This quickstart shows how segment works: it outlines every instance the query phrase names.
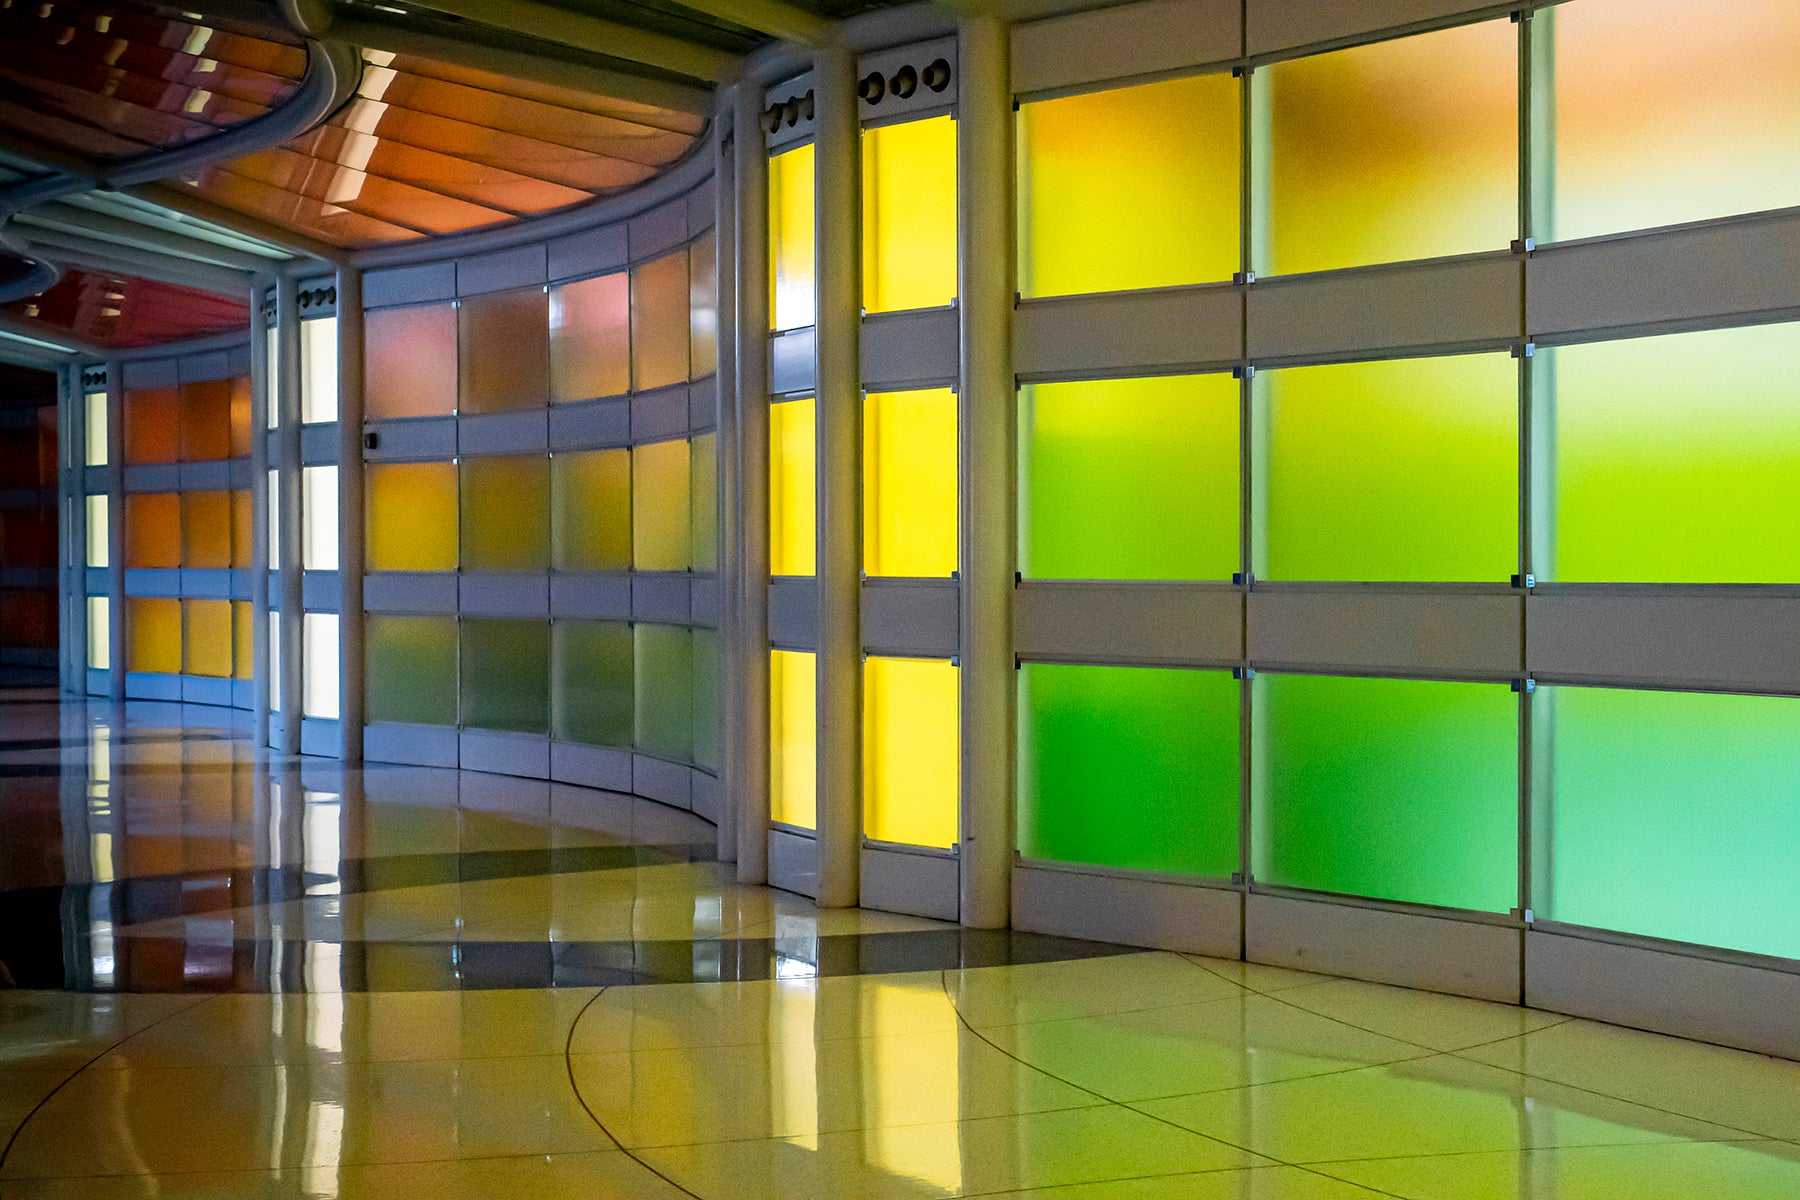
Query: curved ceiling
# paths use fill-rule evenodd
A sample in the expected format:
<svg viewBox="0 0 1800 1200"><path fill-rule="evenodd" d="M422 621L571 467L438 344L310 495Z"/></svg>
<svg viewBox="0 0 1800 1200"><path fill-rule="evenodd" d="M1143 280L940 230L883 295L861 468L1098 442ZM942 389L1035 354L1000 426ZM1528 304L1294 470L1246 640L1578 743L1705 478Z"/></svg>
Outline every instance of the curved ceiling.
<svg viewBox="0 0 1800 1200"><path fill-rule="evenodd" d="M48 338L63 333L84 341L114 348L131 348L246 327L249 320L248 292L236 299L198 289L116 274L75 269L67 271L55 285L38 295L0 306L0 311L17 318L22 329L39 324Z"/></svg>

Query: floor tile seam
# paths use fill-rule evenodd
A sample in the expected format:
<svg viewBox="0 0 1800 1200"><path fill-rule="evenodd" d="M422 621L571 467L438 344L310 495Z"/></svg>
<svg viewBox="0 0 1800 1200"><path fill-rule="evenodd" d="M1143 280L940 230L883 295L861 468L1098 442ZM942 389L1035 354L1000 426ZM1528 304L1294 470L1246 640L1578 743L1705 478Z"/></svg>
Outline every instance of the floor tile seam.
<svg viewBox="0 0 1800 1200"><path fill-rule="evenodd" d="M1243 996L1222 996L1204 1000L1194 1000L1165 1005L1152 1005L1143 1007L1075 1015L1053 1016L1021 1021L984 1022L978 1027L986 1029L1024 1028L1050 1024L1097 1020L1155 1012L1164 1012L1180 1008L1190 1008L1241 1000Z"/></svg>
<svg viewBox="0 0 1800 1200"><path fill-rule="evenodd" d="M1438 1151L1429 1153L1309 1159L1299 1165L1321 1168L1344 1165L1404 1161L1420 1161L1482 1156L1524 1155L1570 1151L1611 1150L1650 1150L1694 1146L1753 1146L1763 1144L1778 1143L1778 1139L1749 1137L1745 1138L1667 1138L1647 1141L1591 1142L1564 1144L1527 1145L1498 1149Z"/></svg>
<svg viewBox="0 0 1800 1200"><path fill-rule="evenodd" d="M145 1074L156 1072L189 1071L197 1072L208 1071L242 1072L262 1068L282 1067L315 1069L337 1067L351 1068L404 1066L414 1064L512 1062L534 1059L553 1059L559 1056L554 1048L533 1052L490 1054L432 1054L401 1058L264 1058L251 1061L224 1063L214 1061L182 1063L144 1062L124 1062L117 1066L88 1065L96 1071L129 1071ZM226 995L241 995L245 993L226 993Z"/></svg>
<svg viewBox="0 0 1800 1200"><path fill-rule="evenodd" d="M1360 1063L1319 1072L1243 1083L1191 1092L1184 1092L1152 1097L1141 1097L1119 1103L1147 1104L1231 1093L1318 1080L1367 1071L1381 1070L1403 1064L1423 1062L1432 1058L1447 1057L1440 1052L1431 1052L1374 1063Z"/></svg>
<svg viewBox="0 0 1800 1200"><path fill-rule="evenodd" d="M1215 970L1198 960L1207 956L1192 955L1185 952L1177 952L1177 956L1191 965L1216 978L1256 995L1271 996L1276 992L1289 991L1327 983L1344 981L1347 977L1329 976L1317 978L1273 988L1259 988ZM1244 959L1244 965L1263 965L1250 963ZM1281 970L1288 968L1270 968Z"/></svg>
<svg viewBox="0 0 1800 1200"><path fill-rule="evenodd" d="M1232 1167L1206 1168L1173 1172L1161 1172L1144 1175L1118 1176L1107 1180L1068 1184L1053 1184L1038 1188L1008 1188L989 1191L958 1193L957 1200L980 1200L984 1197L1001 1197L1018 1195L1028 1192L1052 1191L1111 1184L1145 1182L1186 1178L1192 1176L1213 1176L1252 1172L1263 1172L1283 1170L1298 1170L1304 1173L1319 1174L1290 1164L1271 1162L1264 1164ZM1392 1193L1378 1192L1365 1185L1326 1176L1356 1189L1374 1195L1393 1195Z"/></svg>
<svg viewBox="0 0 1800 1200"><path fill-rule="evenodd" d="M91 1175L8 1176L0 1181L6 1184L23 1183L86 1182L101 1180L168 1179L219 1176L285 1176L308 1171L442 1165L447 1164L511 1162L541 1162L548 1158L561 1159L580 1157L597 1159L608 1156L630 1157L622 1148L472 1155L464 1156L287 1163L272 1167L233 1167L205 1170L114 1172Z"/></svg>
<svg viewBox="0 0 1800 1200"><path fill-rule="evenodd" d="M875 1042L904 1037L920 1038L934 1035L960 1033L961 1025L954 1028L863 1036L847 1035L819 1038L789 1038L718 1042L702 1044L619 1048L608 1050L588 1050L574 1049L572 1040L570 1053L573 1058L608 1058L646 1054L674 1054L689 1055L703 1051L745 1050L783 1046L840 1046L847 1043Z"/></svg>

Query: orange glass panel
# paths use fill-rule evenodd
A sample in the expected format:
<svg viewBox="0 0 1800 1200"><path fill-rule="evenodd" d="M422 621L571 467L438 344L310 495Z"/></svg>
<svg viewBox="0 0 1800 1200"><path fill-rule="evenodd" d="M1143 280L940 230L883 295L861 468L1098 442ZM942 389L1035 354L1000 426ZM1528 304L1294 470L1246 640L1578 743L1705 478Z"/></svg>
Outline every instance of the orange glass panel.
<svg viewBox="0 0 1800 1200"><path fill-rule="evenodd" d="M231 491L231 566L235 568L247 568L252 565L254 524L253 515L253 494L248 488Z"/></svg>
<svg viewBox="0 0 1800 1200"><path fill-rule="evenodd" d="M176 493L132 493L125 497L125 536L126 566L132 568L175 568L181 566L182 550L181 523L181 496Z"/></svg>
<svg viewBox="0 0 1800 1200"><path fill-rule="evenodd" d="M178 675L182 668L182 620L181 601L172 599L129 598L127 602L127 633L128 653L125 666L128 671Z"/></svg>
<svg viewBox="0 0 1800 1200"><path fill-rule="evenodd" d="M552 287L549 300L549 341L551 393L555 401L575 401L623 394L630 389L630 282L625 271Z"/></svg>
<svg viewBox="0 0 1800 1200"><path fill-rule="evenodd" d="M129 464L172 463L178 460L180 452L180 391L174 387L127 390L124 399L125 460Z"/></svg>
<svg viewBox="0 0 1800 1200"><path fill-rule="evenodd" d="M231 601L234 656L234 666L233 677L237 679L249 679L253 677L254 660L253 655L254 610L253 603L245 601Z"/></svg>
<svg viewBox="0 0 1800 1200"><path fill-rule="evenodd" d="M231 380L217 380L183 384L180 389L179 435L181 460L186 462L222 460L231 456Z"/></svg>
<svg viewBox="0 0 1800 1200"><path fill-rule="evenodd" d="M232 541L234 517L231 493L223 491L188 492L181 495L183 552L181 565L188 568L201 569L223 569L232 565Z"/></svg>
<svg viewBox="0 0 1800 1200"><path fill-rule="evenodd" d="M186 599L181 602L183 622L184 673L199 676L229 678L233 675L234 643L235 632L231 601Z"/></svg>
<svg viewBox="0 0 1800 1200"><path fill-rule="evenodd" d="M631 272L632 373L634 390L646 390L686 381L689 370L689 281L687 255L683 250L635 266Z"/></svg>
<svg viewBox="0 0 1800 1200"><path fill-rule="evenodd" d="M464 415L542 406L548 402L549 338L548 297L541 287L462 300L458 312L459 409Z"/></svg>
<svg viewBox="0 0 1800 1200"><path fill-rule="evenodd" d="M367 568L371 571L454 571L458 565L457 465L453 462L371 463L365 469L367 540Z"/></svg>
<svg viewBox="0 0 1800 1200"><path fill-rule="evenodd" d="M457 410L457 310L447 303L372 310L365 314L365 414L370 420L449 415Z"/></svg>
<svg viewBox="0 0 1800 1200"><path fill-rule="evenodd" d="M711 230L689 247L690 378L701 378L716 371L717 347L719 333L717 256L716 239Z"/></svg>
<svg viewBox="0 0 1800 1200"><path fill-rule="evenodd" d="M252 428L251 413L252 403L251 380L245 375L230 380L230 457L234 459L249 457L252 452Z"/></svg>

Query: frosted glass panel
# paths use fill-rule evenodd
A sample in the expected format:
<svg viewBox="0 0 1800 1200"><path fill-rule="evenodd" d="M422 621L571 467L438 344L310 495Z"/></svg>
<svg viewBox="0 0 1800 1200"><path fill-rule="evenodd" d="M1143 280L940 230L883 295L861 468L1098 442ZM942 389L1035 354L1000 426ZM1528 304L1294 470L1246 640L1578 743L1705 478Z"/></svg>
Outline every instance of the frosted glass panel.
<svg viewBox="0 0 1800 1200"><path fill-rule="evenodd" d="M689 447L685 439L637 446L632 451L632 545L635 569L650 571L686 570L691 565Z"/></svg>
<svg viewBox="0 0 1800 1200"><path fill-rule="evenodd" d="M226 569L232 565L232 530L234 518L231 493L221 491L184 493L181 498L183 547L182 566L194 569Z"/></svg>
<svg viewBox="0 0 1800 1200"><path fill-rule="evenodd" d="M947 577L958 569L958 411L956 394L947 388L866 395L864 408L863 505L863 570L870 576Z"/></svg>
<svg viewBox="0 0 1800 1200"><path fill-rule="evenodd" d="M633 686L634 645L632 627L623 621L557 620L552 626L551 675L553 734L559 740L627 749L634 745L636 701Z"/></svg>
<svg viewBox="0 0 1800 1200"><path fill-rule="evenodd" d="M255 617L252 602L233 600L231 604L231 620L234 662L233 679L249 680L254 678L254 648L253 641Z"/></svg>
<svg viewBox="0 0 1800 1200"><path fill-rule="evenodd" d="M86 600L87 642L87 666L94 670L109 670L111 666L111 653L110 598L105 596L88 596Z"/></svg>
<svg viewBox="0 0 1800 1200"><path fill-rule="evenodd" d="M180 427L180 460L188 462L220 460L231 457L232 426L231 399L232 384L229 379L184 384L179 391Z"/></svg>
<svg viewBox="0 0 1800 1200"><path fill-rule="evenodd" d="M282 676L281 665L282 657L281 624L279 611L270 611L268 615L269 631L268 676L268 695L270 710L279 713L282 703Z"/></svg>
<svg viewBox="0 0 1800 1200"><path fill-rule="evenodd" d="M366 618L366 718L370 723L393 722L453 727L457 721L458 669L458 631L455 617L425 616L371 615Z"/></svg>
<svg viewBox="0 0 1800 1200"><path fill-rule="evenodd" d="M85 464L89 466L105 466L108 461L108 397L106 392L86 393L85 400Z"/></svg>
<svg viewBox="0 0 1800 1200"><path fill-rule="evenodd" d="M305 670L303 692L303 712L306 717L336 720L339 715L340 681L339 670L340 631L338 615L327 613L305 613L303 630Z"/></svg>
<svg viewBox="0 0 1800 1200"><path fill-rule="evenodd" d="M1018 846L1023 857L1218 878L1239 871L1240 686L1226 672L1027 663L1018 672Z"/></svg>
<svg viewBox="0 0 1800 1200"><path fill-rule="evenodd" d="M714 433L696 435L692 440L690 469L692 564L693 570L710 572L717 569L718 543L718 516L717 439Z"/></svg>
<svg viewBox="0 0 1800 1200"><path fill-rule="evenodd" d="M573 401L624 394L630 388L630 294L628 274L621 272L552 287L549 302L549 346L552 398L558 401Z"/></svg>
<svg viewBox="0 0 1800 1200"><path fill-rule="evenodd" d="M632 382L635 390L646 390L682 382L688 378L690 327L688 305L689 281L686 251L680 251L638 265L631 270Z"/></svg>
<svg viewBox="0 0 1800 1200"><path fill-rule="evenodd" d="M86 500L86 565L91 568L104 568L109 565L110 545L109 514L109 497L105 495L87 495Z"/></svg>
<svg viewBox="0 0 1800 1200"><path fill-rule="evenodd" d="M1263 578L1293 580L1506 581L1518 568L1518 365L1504 353L1283 369L1257 373L1260 418L1267 437L1257 465L1266 483L1266 519L1257 570Z"/></svg>
<svg viewBox="0 0 1800 1200"><path fill-rule="evenodd" d="M1023 104L1018 111L1018 283L1026 297L1110 291L1229 280L1240 268L1240 81L1217 73Z"/></svg>
<svg viewBox="0 0 1800 1200"><path fill-rule="evenodd" d="M1501 19L1285 61L1258 69L1254 78L1268 90L1270 243L1259 270L1283 274L1505 249L1518 234L1517 25Z"/></svg>
<svg viewBox="0 0 1800 1200"><path fill-rule="evenodd" d="M250 568L253 563L253 543L254 525L252 492L247 489L235 489L230 494L231 518L231 566L235 568Z"/></svg>
<svg viewBox="0 0 1800 1200"><path fill-rule="evenodd" d="M230 434L229 454L231 458L238 459L248 458L252 452L253 429L252 418L252 393L251 380L246 376L240 376L230 380L229 412Z"/></svg>
<svg viewBox="0 0 1800 1200"><path fill-rule="evenodd" d="M463 570L545 571L549 560L549 460L541 454L484 458L463 458L460 465L461 501L461 553Z"/></svg>
<svg viewBox="0 0 1800 1200"><path fill-rule="evenodd" d="M365 316L365 415L372 420L449 415L457 409L457 311L447 303L371 310Z"/></svg>
<svg viewBox="0 0 1800 1200"><path fill-rule="evenodd" d="M267 429L279 428L281 412L281 389L280 378L282 370L278 329L271 324L265 330L265 342L267 370L266 375L265 417Z"/></svg>
<svg viewBox="0 0 1800 1200"><path fill-rule="evenodd" d="M692 729L692 762L698 766L716 773L720 765L719 758L721 727L720 690L720 651L718 631L696 627L692 632L693 654Z"/></svg>
<svg viewBox="0 0 1800 1200"><path fill-rule="evenodd" d="M944 116L865 129L862 134L863 308L870 313L943 306L954 300L957 288L957 206L956 125L952 116Z"/></svg>
<svg viewBox="0 0 1800 1200"><path fill-rule="evenodd" d="M338 337L336 316L302 321L300 325L302 364L302 421L306 424L337 421L339 412L338 375Z"/></svg>
<svg viewBox="0 0 1800 1200"><path fill-rule="evenodd" d="M673 761L688 763L692 756L692 635L687 628L641 624L633 627L635 651L635 744L638 751Z"/></svg>
<svg viewBox="0 0 1800 1200"><path fill-rule="evenodd" d="M1026 577L1080 579L1225 580L1240 570L1239 383L1227 375L1206 375L1025 385L1019 399L1019 550L1021 571Z"/></svg>
<svg viewBox="0 0 1800 1200"><path fill-rule="evenodd" d="M124 424L125 462L129 464L170 463L178 461L180 448L179 425L179 392L176 387L154 389L131 389L124 394Z"/></svg>
<svg viewBox="0 0 1800 1200"><path fill-rule="evenodd" d="M175 493L130 493L125 496L125 565L130 568L174 568L181 565L181 497Z"/></svg>
<svg viewBox="0 0 1800 1200"><path fill-rule="evenodd" d="M127 600L127 636L129 649L126 667L131 672L178 674L182 667L182 618L180 601L175 599L132 598Z"/></svg>
<svg viewBox="0 0 1800 1200"><path fill-rule="evenodd" d="M957 842L960 788L959 690L959 669L948 661L870 657L864 660L864 833L876 841L947 848Z"/></svg>
<svg viewBox="0 0 1800 1200"><path fill-rule="evenodd" d="M466 618L461 621L461 714L464 727L541 734L549 730L549 647L551 626L546 621Z"/></svg>
<svg viewBox="0 0 1800 1200"><path fill-rule="evenodd" d="M815 482L816 445L815 438L815 405L812 398L775 403L770 409L770 506L769 517L771 574L777 576L804 576L815 574L816 501Z"/></svg>
<svg viewBox="0 0 1800 1200"><path fill-rule="evenodd" d="M306 570L333 571L339 568L339 515L338 492L339 472L336 466L304 467L302 475L303 501L303 565Z"/></svg>
<svg viewBox="0 0 1800 1200"><path fill-rule="evenodd" d="M267 538L268 545L267 564L270 571L279 571L282 560L281 553L282 539L281 535L280 502L281 489L278 470L270 470L267 474L266 493L268 521Z"/></svg>
<svg viewBox="0 0 1800 1200"><path fill-rule="evenodd" d="M717 256L715 235L709 231L689 247L690 376L699 379L715 371L719 332Z"/></svg>
<svg viewBox="0 0 1800 1200"><path fill-rule="evenodd" d="M810 652L772 650L770 666L770 771L771 819L777 823L805 829L816 829L817 761L816 657Z"/></svg>
<svg viewBox="0 0 1800 1200"><path fill-rule="evenodd" d="M542 287L461 300L459 309L458 366L459 410L463 415L545 406L549 395L549 319L547 295Z"/></svg>
<svg viewBox="0 0 1800 1200"><path fill-rule="evenodd" d="M1503 684L1272 675L1257 675L1252 843L1255 879L1261 883L1415 903L1504 913L1516 905L1518 866L1518 698Z"/></svg>
<svg viewBox="0 0 1800 1200"><path fill-rule="evenodd" d="M187 599L181 601L183 624L184 673L201 677L230 678L234 675L234 635L232 605L228 600Z"/></svg>
<svg viewBox="0 0 1800 1200"><path fill-rule="evenodd" d="M772 328L777 331L810 326L815 321L815 238L814 149L810 143L772 156L769 162L769 219Z"/></svg>
<svg viewBox="0 0 1800 1200"><path fill-rule="evenodd" d="M625 571L631 569L631 451L621 448L603 450L555 453L550 460L552 503L551 543L553 568L561 571Z"/></svg>
<svg viewBox="0 0 1800 1200"><path fill-rule="evenodd" d="M365 466L367 542L366 554L369 571L452 571L458 567L458 501L457 464L448 462L427 463L370 463Z"/></svg>

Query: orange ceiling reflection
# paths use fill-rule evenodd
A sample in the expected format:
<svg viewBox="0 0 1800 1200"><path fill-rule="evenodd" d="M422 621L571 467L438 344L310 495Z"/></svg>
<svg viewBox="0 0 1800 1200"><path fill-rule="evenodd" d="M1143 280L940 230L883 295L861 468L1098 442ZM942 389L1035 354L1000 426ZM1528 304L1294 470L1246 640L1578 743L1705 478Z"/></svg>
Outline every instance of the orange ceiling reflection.
<svg viewBox="0 0 1800 1200"><path fill-rule="evenodd" d="M34 297L0 306L0 312L43 324L48 331L61 331L119 348L137 347L166 341L248 329L250 311L246 300L134 277L69 270L55 286Z"/></svg>

